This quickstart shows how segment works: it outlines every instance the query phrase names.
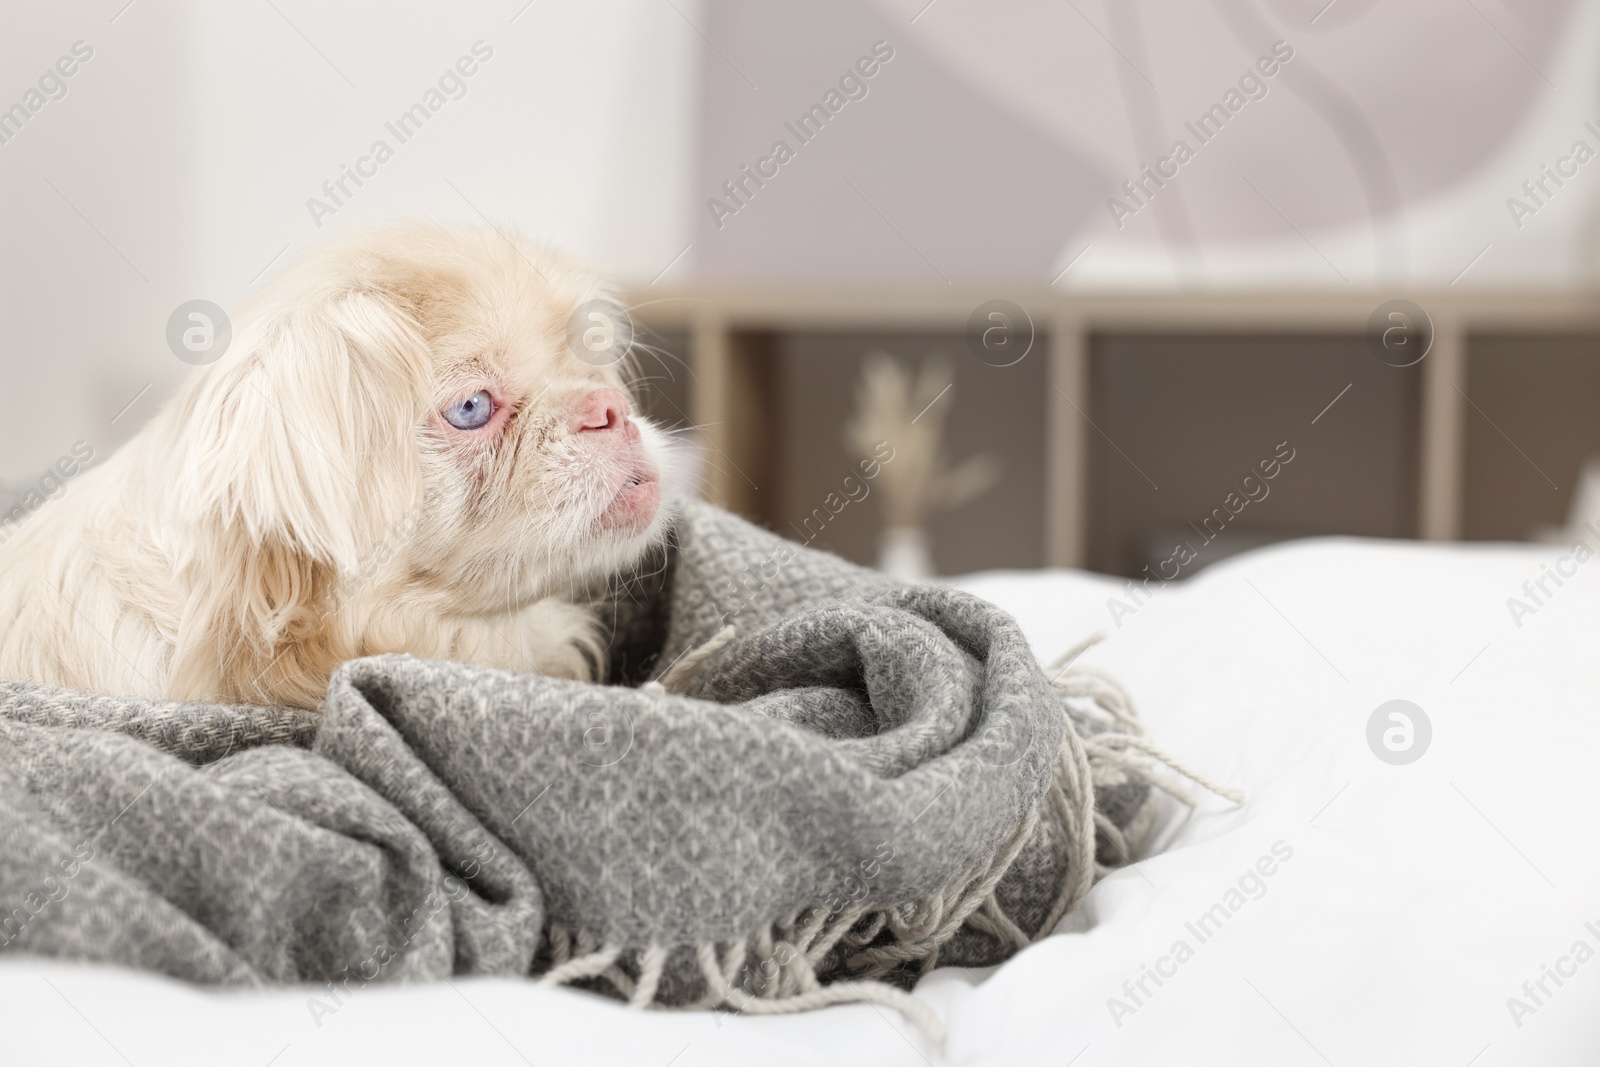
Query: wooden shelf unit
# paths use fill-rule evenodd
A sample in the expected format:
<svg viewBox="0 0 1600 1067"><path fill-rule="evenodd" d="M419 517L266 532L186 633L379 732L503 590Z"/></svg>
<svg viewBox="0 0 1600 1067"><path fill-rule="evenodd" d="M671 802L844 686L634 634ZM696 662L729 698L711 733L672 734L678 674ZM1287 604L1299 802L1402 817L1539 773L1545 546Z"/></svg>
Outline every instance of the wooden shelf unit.
<svg viewBox="0 0 1600 1067"><path fill-rule="evenodd" d="M741 514L760 514L749 474L770 464L774 396L760 357L776 337L795 332L944 330L959 336L973 310L989 299L1008 298L1029 312L1038 340L1027 358L1048 360L1049 390L1046 421L1044 563L1057 566L1087 566L1090 499L1091 342L1096 336L1134 333L1205 337L1259 334L1363 335L1373 310L1390 299L1409 299L1427 311L1434 328L1432 348L1422 362L1415 529L1427 541L1462 539L1466 420L1470 413L1467 348L1474 335L1600 336L1600 294L1585 292L1516 292L1457 290L1410 292L1240 292L1197 294L967 290L955 286L935 289L768 290L725 288L634 292L628 303L642 328L686 337L691 371L687 411L710 453L721 458L706 469L706 497Z"/></svg>

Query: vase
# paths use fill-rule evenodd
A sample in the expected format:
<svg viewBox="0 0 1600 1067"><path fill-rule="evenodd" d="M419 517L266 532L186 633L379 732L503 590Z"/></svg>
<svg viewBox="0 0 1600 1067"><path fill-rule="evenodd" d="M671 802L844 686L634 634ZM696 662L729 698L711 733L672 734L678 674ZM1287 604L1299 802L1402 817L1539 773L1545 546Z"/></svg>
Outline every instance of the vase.
<svg viewBox="0 0 1600 1067"><path fill-rule="evenodd" d="M927 531L923 527L911 526L885 527L880 534L879 543L878 568L893 577L905 581L921 581L931 578L934 574Z"/></svg>

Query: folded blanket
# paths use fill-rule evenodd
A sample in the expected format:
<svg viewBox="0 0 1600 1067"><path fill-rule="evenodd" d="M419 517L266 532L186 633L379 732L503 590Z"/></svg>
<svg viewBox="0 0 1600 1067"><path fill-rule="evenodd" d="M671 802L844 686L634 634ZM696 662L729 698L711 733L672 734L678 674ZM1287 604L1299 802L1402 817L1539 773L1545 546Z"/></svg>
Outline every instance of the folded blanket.
<svg viewBox="0 0 1600 1067"><path fill-rule="evenodd" d="M1013 620L989 603L941 585L909 586L781 539L706 505L686 507L668 545L602 601L612 636L612 684L592 685L393 654L349 662L335 674L320 712L157 702L84 694L24 683L0 683L0 948L121 964L208 983L321 983L329 996L369 982L475 974L535 975L622 995L635 1003L777 1012L866 997L893 1003L938 1027L902 989L933 964L993 965L1054 928L1107 867L1126 862L1153 815L1152 758L1125 699L1105 678L1074 668L1048 679Z"/></svg>

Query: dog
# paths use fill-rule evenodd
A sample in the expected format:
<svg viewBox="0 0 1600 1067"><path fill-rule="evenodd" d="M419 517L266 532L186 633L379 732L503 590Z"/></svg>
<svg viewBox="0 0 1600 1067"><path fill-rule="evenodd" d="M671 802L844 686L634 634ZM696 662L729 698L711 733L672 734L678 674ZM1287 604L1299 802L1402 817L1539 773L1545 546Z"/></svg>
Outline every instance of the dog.
<svg viewBox="0 0 1600 1067"><path fill-rule="evenodd" d="M608 292L595 272L499 231L407 224L346 235L286 269L240 308L223 358L193 371L167 405L134 438L23 523L0 549L0 676L137 697L316 708L340 662L376 653L402 652L581 680L604 679L600 621L583 590L636 565L665 534L676 502L667 435L632 409L625 360L578 353L571 340L574 315Z"/></svg>

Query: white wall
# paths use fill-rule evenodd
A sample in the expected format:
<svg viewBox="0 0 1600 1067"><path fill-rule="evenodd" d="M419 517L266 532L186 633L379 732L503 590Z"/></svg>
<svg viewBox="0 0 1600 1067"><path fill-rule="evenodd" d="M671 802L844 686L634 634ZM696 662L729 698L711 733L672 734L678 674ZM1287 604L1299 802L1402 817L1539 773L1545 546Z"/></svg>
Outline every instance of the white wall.
<svg viewBox="0 0 1600 1067"><path fill-rule="evenodd" d="M165 320L178 303L201 296L229 308L291 257L343 228L404 215L515 226L607 266L626 281L649 281L683 249L697 62L696 2L646 0L426 3L181 2L102 0L74 11L11 4L0 40L0 107L9 106L76 40L88 41L95 54L0 152L0 481L30 480L80 438L105 452L132 433L188 370L165 347ZM494 53L412 139L402 144L384 128L481 39ZM396 153L319 228L305 202L383 137Z"/></svg>
<svg viewBox="0 0 1600 1067"><path fill-rule="evenodd" d="M719 47L703 56L703 129L695 191L694 268L703 276L774 284L854 281L938 286L947 281L1023 287L1094 288L1401 289L1458 286L1568 287L1600 281L1600 160L1587 164L1519 228L1505 202L1582 139L1600 149L1600 68L1600 3L1595 0L1216 0L987 0L983 3L917 0L706 0L708 33ZM817 136L800 143L784 126L822 98L849 63L879 39L895 49L863 98L841 107ZM715 207L723 182L766 155L775 138L790 138L797 155L730 216ZM1147 164L1172 169L1146 202L1123 191ZM1226 100L1225 128L1201 140L1188 126ZM1160 162L1181 139L1195 155L1180 166ZM1293 58L1257 67L1276 48Z"/></svg>
<svg viewBox="0 0 1600 1067"><path fill-rule="evenodd" d="M464 3L282 0L86 0L68 5L10 4L0 36L0 110L17 101L79 39L95 54L0 152L0 481L31 480L80 438L107 452L136 429L187 370L165 347L165 320L179 303L203 297L229 308L291 257L343 228L403 214L517 225L642 284L676 261L662 285L691 278L763 284L1046 282L1093 245L1057 286L1303 286L1406 288L1446 284L1472 262L1460 286L1591 286L1600 272L1600 160L1519 230L1505 201L1600 118L1600 0L1494 0L1441 6L1429 0L1269 0L1198 6L1175 0L1086 0L1075 9L1041 0L925 4L927 0L468 0ZM1105 217L1107 196L1277 36L1295 41L1296 64L1149 210L1117 230ZM871 89L725 229L708 223L705 201L879 37L898 51ZM319 228L306 202L389 133L384 129L480 39L493 58ZM1349 146L1367 143L1395 180L1394 204L1377 211ZM1138 56L1154 85L1132 72L1124 54Z"/></svg>

